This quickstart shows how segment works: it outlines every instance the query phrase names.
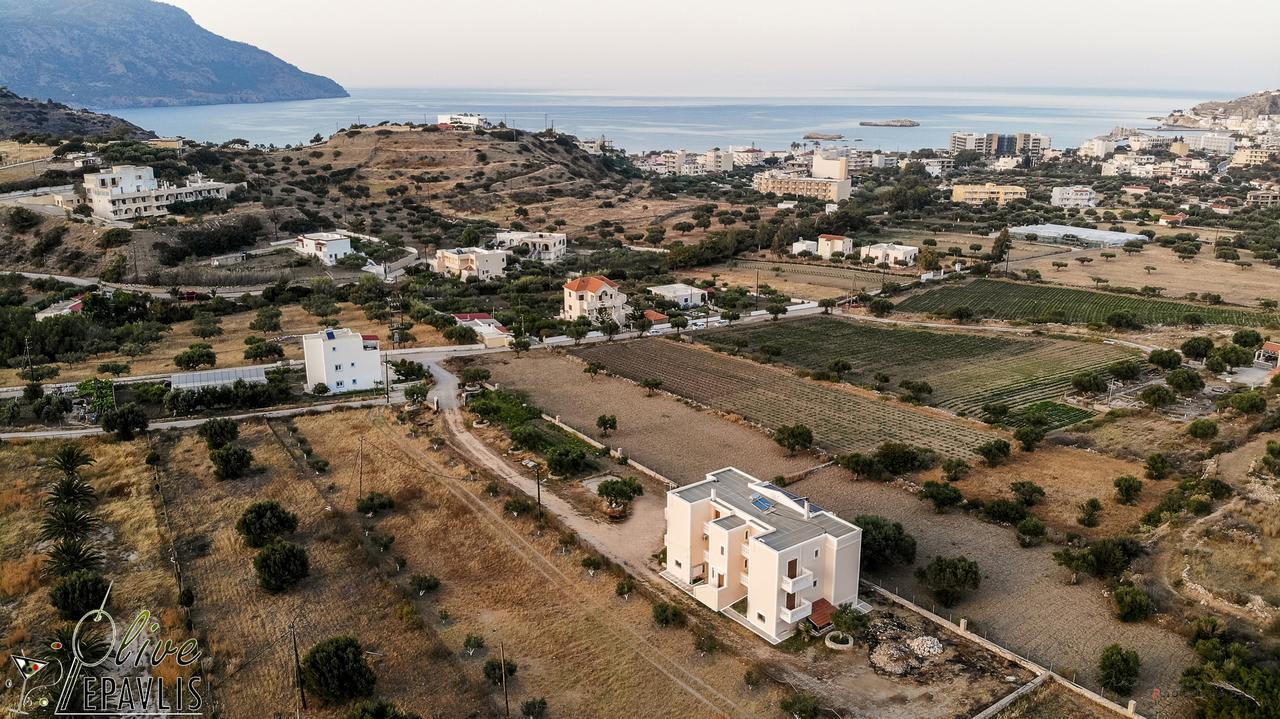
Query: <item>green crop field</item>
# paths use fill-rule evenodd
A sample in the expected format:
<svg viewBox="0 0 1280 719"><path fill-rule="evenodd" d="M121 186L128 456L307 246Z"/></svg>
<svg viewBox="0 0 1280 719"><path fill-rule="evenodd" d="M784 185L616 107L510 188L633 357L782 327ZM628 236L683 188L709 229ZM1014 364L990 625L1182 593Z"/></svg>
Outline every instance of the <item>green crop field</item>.
<svg viewBox="0 0 1280 719"><path fill-rule="evenodd" d="M877 384L875 375L887 375L889 389L903 380L925 380L935 389L929 401L951 411L976 415L985 403L1000 402L1014 409L1059 398L1069 390L1072 375L1088 369L1098 369L1134 354L1122 348L1101 343L981 334L959 331L937 331L851 321L829 316L815 316L796 320L749 324L699 334L697 340L717 349L759 356L764 348L776 351L775 362L812 371L827 370L833 360L844 359L854 368L844 379L861 384Z"/></svg>
<svg viewBox="0 0 1280 719"><path fill-rule="evenodd" d="M1015 428L1027 423L1028 418L1032 415L1039 415L1048 420L1047 429L1055 429L1069 426L1093 417L1096 413L1089 410L1056 402L1046 401L1028 406L1012 414L1006 418L1004 424Z"/></svg>
<svg viewBox="0 0 1280 719"><path fill-rule="evenodd" d="M811 427L817 444L832 452L872 451L888 440L933 448L944 456L969 457L975 448L996 436L984 429L934 411L916 408L890 398L875 398L831 384L808 381L786 371L699 349L684 343L661 339L647 339L620 343L604 343L572 351L583 360L601 362L609 372L636 381L655 379L662 381L662 389L723 411L730 412L771 428L798 423Z"/></svg>
<svg viewBox="0 0 1280 719"><path fill-rule="evenodd" d="M1182 324L1184 316L1193 313L1199 315L1205 323L1258 327L1280 320L1277 315L1219 306L1196 305L1180 302L1045 285L1031 285L981 279L962 285L943 286L908 298L897 305L897 310L911 313L943 314L958 307L967 307L978 314L1004 320L1055 321L1070 323L1104 323L1109 315L1118 311L1129 311L1143 324L1166 325Z"/></svg>

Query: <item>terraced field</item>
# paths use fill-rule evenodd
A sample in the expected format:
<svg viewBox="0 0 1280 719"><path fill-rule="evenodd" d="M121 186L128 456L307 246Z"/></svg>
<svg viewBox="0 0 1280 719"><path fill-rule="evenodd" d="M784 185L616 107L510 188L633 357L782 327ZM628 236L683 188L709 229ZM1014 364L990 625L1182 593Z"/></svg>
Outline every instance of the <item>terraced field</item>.
<svg viewBox="0 0 1280 719"><path fill-rule="evenodd" d="M967 307L981 315L1005 320L1056 321L1071 323L1103 323L1110 314L1119 311L1132 312L1140 323L1156 325L1179 325L1188 313L1198 314L1205 323L1257 327L1280 320L1278 315L1224 307L1210 306L1053 286L1018 284L1002 281L981 279L962 285L948 285L907 298L896 307L901 312L943 314L957 307Z"/></svg>
<svg viewBox="0 0 1280 719"><path fill-rule="evenodd" d="M698 339L712 347L739 346L744 353L759 353L762 346L771 345L781 353L775 358L781 363L814 371L826 370L833 360L844 359L854 368L845 378L855 382L872 384L877 374L889 375L891 386L905 379L925 379L934 389L933 402L951 411L975 414L985 403L1000 402L1016 408L1057 399L1069 390L1071 376L1083 370L1101 368L1131 354L1113 345L1062 340L984 335L969 332L935 331L855 322L828 316L819 316L786 321L744 325L698 335Z"/></svg>
<svg viewBox="0 0 1280 719"><path fill-rule="evenodd" d="M963 457L995 435L980 427L932 411L913 408L893 400L870 397L856 390L802 379L787 371L663 339L648 339L629 342L602 344L573 351L581 359L602 363L611 373L637 381L660 379L664 390L771 427L800 423L812 428L817 445L836 453L873 450L885 441L896 441L931 447L943 455Z"/></svg>

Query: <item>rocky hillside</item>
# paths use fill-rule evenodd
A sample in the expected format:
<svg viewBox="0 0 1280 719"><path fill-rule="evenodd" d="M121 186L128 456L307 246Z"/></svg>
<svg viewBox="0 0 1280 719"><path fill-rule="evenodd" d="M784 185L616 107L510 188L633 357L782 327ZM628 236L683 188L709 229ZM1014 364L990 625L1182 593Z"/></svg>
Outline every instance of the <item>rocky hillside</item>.
<svg viewBox="0 0 1280 719"><path fill-rule="evenodd" d="M155 134L115 116L77 109L52 101L44 102L21 97L0 86L0 139L7 139L23 133L58 137L81 136L88 138L102 137L114 139L136 139L153 138Z"/></svg>
<svg viewBox="0 0 1280 719"><path fill-rule="evenodd" d="M143 0L0 0L0 27L5 41L0 42L0 80L18 95L50 99L93 108L245 103L347 96L346 90L330 79L305 72L256 47L222 38L198 26L186 12L168 4Z"/></svg>
<svg viewBox="0 0 1280 719"><path fill-rule="evenodd" d="M1255 118L1260 115L1280 115L1280 90L1271 90L1253 94L1228 101L1211 101L1199 104L1192 108L1192 113L1203 117L1212 116L1241 116L1247 119Z"/></svg>

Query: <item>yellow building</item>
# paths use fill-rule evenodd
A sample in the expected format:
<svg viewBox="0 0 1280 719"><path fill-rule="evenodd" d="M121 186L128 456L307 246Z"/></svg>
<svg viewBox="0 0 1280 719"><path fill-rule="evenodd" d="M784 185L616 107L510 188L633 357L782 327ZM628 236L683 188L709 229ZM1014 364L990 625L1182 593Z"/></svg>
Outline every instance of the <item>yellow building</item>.
<svg viewBox="0 0 1280 719"><path fill-rule="evenodd" d="M1269 150L1262 148L1240 148L1235 151L1231 161L1231 166L1236 167L1245 167L1264 164L1271 160L1276 154L1274 150Z"/></svg>
<svg viewBox="0 0 1280 719"><path fill-rule="evenodd" d="M851 192L852 184L849 179L840 180L832 178L809 177L790 175L775 171L767 171L753 175L753 187L762 194L772 192L780 196L791 195L803 197L810 197L831 202L839 202L849 198Z"/></svg>
<svg viewBox="0 0 1280 719"><path fill-rule="evenodd" d="M987 183L983 185L955 185L952 189L952 202L972 204L981 204L989 200L993 200L1001 206L1012 200L1027 198L1027 191L1024 187L1009 185L997 185L993 183Z"/></svg>

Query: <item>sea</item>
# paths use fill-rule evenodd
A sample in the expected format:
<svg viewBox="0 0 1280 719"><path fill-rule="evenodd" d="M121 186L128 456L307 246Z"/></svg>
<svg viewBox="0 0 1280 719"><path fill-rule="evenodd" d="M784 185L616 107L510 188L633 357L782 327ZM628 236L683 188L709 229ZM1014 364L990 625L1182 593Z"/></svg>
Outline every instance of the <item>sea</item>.
<svg viewBox="0 0 1280 719"><path fill-rule="evenodd" d="M1055 147L1068 147L1118 126L1153 129L1160 123L1152 119L1206 100L1235 97L1245 92L1137 89L957 88L873 89L829 91L804 97L722 97L606 95L583 91L548 91L356 88L350 97L301 101L156 108L117 108L108 111L159 134L213 142L243 139L255 144L282 146L307 142L316 133L326 135L354 123L374 125L380 122L434 122L438 113L474 112L511 127L535 131L551 127L583 138L606 137L628 152L671 149L702 150L753 145L765 149L785 149L809 133L841 135L849 145L891 151L947 146L951 132L1037 132L1051 136ZM860 120L914 119L919 127L859 127Z"/></svg>

